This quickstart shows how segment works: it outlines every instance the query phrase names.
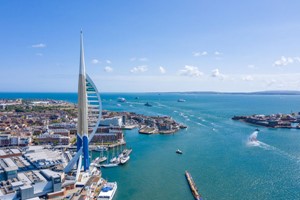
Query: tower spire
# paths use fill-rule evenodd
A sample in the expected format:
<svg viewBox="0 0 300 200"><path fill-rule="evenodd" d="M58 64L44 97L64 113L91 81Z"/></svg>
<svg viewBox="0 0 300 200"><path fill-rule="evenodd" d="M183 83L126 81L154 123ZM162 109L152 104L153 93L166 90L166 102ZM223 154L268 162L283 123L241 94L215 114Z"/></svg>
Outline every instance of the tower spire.
<svg viewBox="0 0 300 200"><path fill-rule="evenodd" d="M80 34L80 65L79 74L84 74L85 76L85 64L84 53L83 38L83 33L81 29Z"/></svg>
<svg viewBox="0 0 300 200"><path fill-rule="evenodd" d="M78 122L77 143L77 150L79 151L82 145L83 149L84 167L84 171L89 169L89 165L88 138L88 119L87 115L88 115L87 95L86 88L86 79L85 66L84 55L83 38L83 34L81 30L80 35L80 64L79 71L78 92Z"/></svg>

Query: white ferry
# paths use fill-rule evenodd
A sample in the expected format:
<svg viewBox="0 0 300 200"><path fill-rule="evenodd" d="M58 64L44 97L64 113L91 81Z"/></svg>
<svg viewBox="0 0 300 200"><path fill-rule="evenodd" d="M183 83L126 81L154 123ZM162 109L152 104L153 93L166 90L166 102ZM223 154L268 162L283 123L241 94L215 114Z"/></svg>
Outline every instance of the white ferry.
<svg viewBox="0 0 300 200"><path fill-rule="evenodd" d="M126 99L122 97L120 97L116 100L119 102L126 102Z"/></svg>
<svg viewBox="0 0 300 200"><path fill-rule="evenodd" d="M97 200L112 200L114 196L117 189L117 182L108 182L105 184L104 185L99 194Z"/></svg>

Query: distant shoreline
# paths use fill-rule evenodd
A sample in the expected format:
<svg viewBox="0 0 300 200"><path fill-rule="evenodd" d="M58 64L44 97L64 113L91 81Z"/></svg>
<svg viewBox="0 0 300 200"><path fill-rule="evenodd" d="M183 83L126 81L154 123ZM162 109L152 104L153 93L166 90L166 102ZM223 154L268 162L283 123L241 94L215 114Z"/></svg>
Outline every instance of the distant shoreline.
<svg viewBox="0 0 300 200"><path fill-rule="evenodd" d="M99 93L106 94L159 94L157 95L164 94L214 94L219 95L217 94L237 95L300 95L300 91L295 91L284 90L280 91L267 91L247 92L227 92L207 91L192 91L172 92L101 92ZM28 92L5 92L0 91L0 94L47 94L77 94L77 92Z"/></svg>

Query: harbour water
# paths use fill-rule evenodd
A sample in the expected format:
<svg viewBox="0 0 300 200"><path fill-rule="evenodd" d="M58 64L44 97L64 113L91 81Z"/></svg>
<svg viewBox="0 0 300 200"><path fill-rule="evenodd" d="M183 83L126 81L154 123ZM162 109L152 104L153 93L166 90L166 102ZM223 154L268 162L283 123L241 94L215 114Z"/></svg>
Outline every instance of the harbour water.
<svg viewBox="0 0 300 200"><path fill-rule="evenodd" d="M300 199L300 130L259 128L258 145L249 145L248 139L257 127L231 120L231 116L238 115L284 113L296 112L300 111L300 96L262 95L198 94L154 93L122 94L110 93L104 93L102 97L104 109L119 111L130 111L148 115L171 115L176 121L186 124L189 128L180 131L173 135L141 135L135 130L125 131L125 136L128 146L133 148L131 158L126 165L114 168L103 169L103 177L109 180L118 182L118 190L115 196L114 200L131 200L150 199L163 200L170 199L174 200L193 199L184 175L185 169L190 172L203 198L208 200L235 199ZM47 98L64 100L76 103L78 96L74 93L0 93L0 98ZM118 97L124 97L127 101L123 103L116 102ZM183 154L179 155L174 152L178 149L182 150ZM144 106L145 102L151 103L152 107ZM177 102L178 99L185 99L185 102Z"/></svg>

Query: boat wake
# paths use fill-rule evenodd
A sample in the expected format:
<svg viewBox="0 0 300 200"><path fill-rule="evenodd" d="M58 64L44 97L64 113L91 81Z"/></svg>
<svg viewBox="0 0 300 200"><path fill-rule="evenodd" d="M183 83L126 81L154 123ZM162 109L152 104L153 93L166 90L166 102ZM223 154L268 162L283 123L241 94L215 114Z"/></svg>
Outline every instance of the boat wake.
<svg viewBox="0 0 300 200"><path fill-rule="evenodd" d="M247 144L247 146L259 146L261 142L260 143L257 139L258 133L260 131L256 130L248 137Z"/></svg>
<svg viewBox="0 0 300 200"><path fill-rule="evenodd" d="M253 146L261 148L268 151L272 151L277 154L284 157L294 161L300 162L300 158L290 154L278 148L260 141L257 140L258 132L260 131L256 130L248 137L247 146Z"/></svg>

